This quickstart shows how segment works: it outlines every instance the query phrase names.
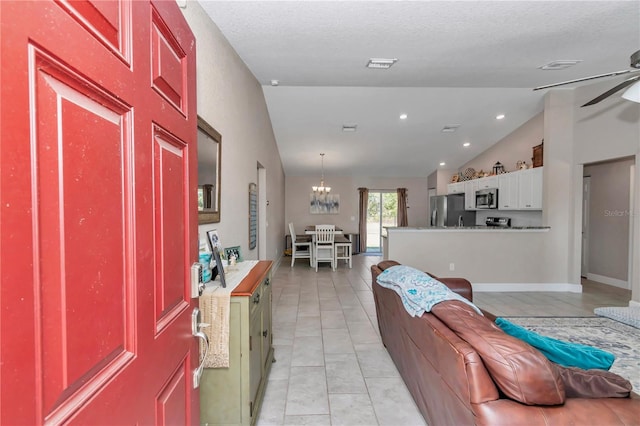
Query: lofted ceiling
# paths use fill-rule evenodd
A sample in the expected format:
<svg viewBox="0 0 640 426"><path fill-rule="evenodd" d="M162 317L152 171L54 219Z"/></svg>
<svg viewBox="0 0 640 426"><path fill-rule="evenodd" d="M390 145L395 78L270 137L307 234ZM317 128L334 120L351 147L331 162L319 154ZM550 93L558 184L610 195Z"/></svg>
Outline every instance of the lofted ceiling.
<svg viewBox="0 0 640 426"><path fill-rule="evenodd" d="M286 176L319 175L321 151L325 153L324 166L326 175L359 175L387 177L426 177L438 168L457 169L543 110L544 90L533 92L532 87L629 68L629 55L640 48L640 1L218 1L198 0L263 87L265 97ZM576 66L562 70L542 71L538 67L555 60L582 60ZM387 70L366 68L369 58L398 58L397 63ZM442 133L443 126L460 125L456 132ZM357 125L356 132L342 132L343 125ZM619 94L602 102L609 104L622 101ZM565 91L589 82L566 86ZM503 120L496 120L496 114L506 114ZM611 87L622 79L611 78ZM271 86L271 80L279 80L279 86ZM402 112L409 116L403 121L399 117Z"/></svg>

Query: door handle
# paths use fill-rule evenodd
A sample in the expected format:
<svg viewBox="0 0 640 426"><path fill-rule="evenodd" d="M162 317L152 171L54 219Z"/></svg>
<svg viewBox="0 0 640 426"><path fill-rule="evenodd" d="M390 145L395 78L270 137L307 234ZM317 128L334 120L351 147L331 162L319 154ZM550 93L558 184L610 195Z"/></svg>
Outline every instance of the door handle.
<svg viewBox="0 0 640 426"><path fill-rule="evenodd" d="M202 375L204 368L204 363L208 355L210 347L209 340L207 336L201 329L201 328L209 326L209 324L203 323L200 322L200 310L196 306L192 313L192 332L193 336L204 341L205 347L205 352L197 368L193 372L193 388L195 389L199 387L200 383L200 379Z"/></svg>

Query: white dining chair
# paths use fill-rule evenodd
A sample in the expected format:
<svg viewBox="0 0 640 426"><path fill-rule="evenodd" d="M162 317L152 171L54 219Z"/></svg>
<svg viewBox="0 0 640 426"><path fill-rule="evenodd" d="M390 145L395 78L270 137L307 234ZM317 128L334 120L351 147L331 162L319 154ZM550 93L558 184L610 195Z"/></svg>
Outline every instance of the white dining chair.
<svg viewBox="0 0 640 426"><path fill-rule="evenodd" d="M300 236L296 235L293 223L289 223L289 227L291 240L292 244L292 256L291 267L293 267L296 258L308 258L311 266L313 266L311 240L306 236Z"/></svg>
<svg viewBox="0 0 640 426"><path fill-rule="evenodd" d="M336 269L338 264L338 260L344 260L347 262L350 269L352 268L352 241L343 235L336 235L334 240L335 254L335 259Z"/></svg>
<svg viewBox="0 0 640 426"><path fill-rule="evenodd" d="M336 267L334 238L335 238L335 225L316 225L315 229L314 250L314 261L316 272L318 271L318 262L330 262L333 270L335 271Z"/></svg>

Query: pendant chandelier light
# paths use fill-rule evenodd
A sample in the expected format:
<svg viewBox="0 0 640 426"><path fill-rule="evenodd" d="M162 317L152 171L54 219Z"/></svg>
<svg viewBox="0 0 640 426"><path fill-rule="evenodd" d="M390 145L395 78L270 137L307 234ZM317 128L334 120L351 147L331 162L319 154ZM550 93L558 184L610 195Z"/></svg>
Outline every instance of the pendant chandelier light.
<svg viewBox="0 0 640 426"><path fill-rule="evenodd" d="M322 171L321 178L320 186L313 186L312 188L313 192L323 193L327 193L331 191L331 187L325 186L324 183L324 166L323 168L324 153L320 153L321 159L321 167Z"/></svg>

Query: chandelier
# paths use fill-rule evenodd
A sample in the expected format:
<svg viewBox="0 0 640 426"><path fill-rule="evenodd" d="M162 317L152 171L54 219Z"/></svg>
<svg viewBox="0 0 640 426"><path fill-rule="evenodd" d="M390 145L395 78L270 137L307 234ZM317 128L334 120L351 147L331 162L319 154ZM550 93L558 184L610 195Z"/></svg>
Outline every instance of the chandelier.
<svg viewBox="0 0 640 426"><path fill-rule="evenodd" d="M320 153L321 159L321 164L322 172L321 177L320 186L312 186L312 188L313 192L326 193L330 192L331 188L332 187L325 187L324 182L324 169L323 165L324 153Z"/></svg>

